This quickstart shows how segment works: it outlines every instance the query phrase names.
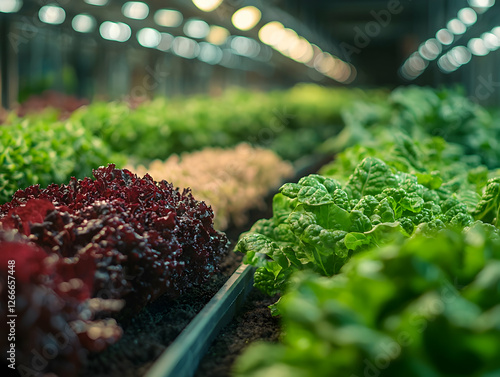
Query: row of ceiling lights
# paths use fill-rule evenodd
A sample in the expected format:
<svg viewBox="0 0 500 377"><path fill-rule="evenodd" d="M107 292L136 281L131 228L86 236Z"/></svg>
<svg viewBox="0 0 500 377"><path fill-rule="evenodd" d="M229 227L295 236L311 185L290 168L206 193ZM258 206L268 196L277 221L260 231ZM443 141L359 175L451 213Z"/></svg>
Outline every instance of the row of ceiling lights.
<svg viewBox="0 0 500 377"><path fill-rule="evenodd" d="M401 76L407 80L413 80L419 77L426 69L430 63L438 58L446 47L451 45L457 40L471 27L477 22L478 14L484 13L495 4L495 0L468 0L470 7L466 7L462 9L457 13L457 17L452 19L447 23L447 27L439 30L434 37L427 40L420 45L418 50L411 54L403 64L400 70ZM483 56L486 54L482 46L488 43L493 45L497 43L491 38L497 38L496 33L484 33L480 38L474 38L470 40L467 46L457 46L452 49L440 57L438 61L438 66L442 72L449 73L454 71L471 61L472 55ZM484 42L485 38L490 42ZM493 51L488 48L488 52Z"/></svg>
<svg viewBox="0 0 500 377"><path fill-rule="evenodd" d="M156 48L162 51L171 51L178 56L191 59L197 57L208 64L219 64L229 52L218 47L227 42L231 45L231 51L239 55L266 61L272 57L268 45L288 58L316 69L321 74L342 83L352 82L356 76L356 70L353 66L330 54L321 50L318 46L312 44L293 30L276 21L269 22L260 29L258 34L263 46L254 39L240 36L232 36L226 28L216 25L211 25L200 19L189 19L184 23L183 32L188 38L181 36L175 37L168 33L164 33L152 28L145 28L138 31L136 36L138 41L143 47ZM233 13L231 20L235 28L244 31L252 30L260 21L262 12L254 6L246 6ZM130 26L122 22L105 21L99 27L99 32L103 39L121 42L127 42L133 35ZM154 20L160 27L180 27L184 21L183 13L173 9L161 9L154 12ZM65 10L58 5L44 5L39 11L39 17L42 22L55 25L62 24L66 18ZM121 9L124 16L131 19L142 20L148 17L150 10L146 2L130 1L124 4ZM72 26L75 31L82 33L91 33L98 27L95 18L89 14L79 14L72 19ZM193 0L194 5L204 12L213 12L224 0ZM17 12L22 6L22 0L2 0L0 12ZM110 0L83 0L88 4L96 6L106 6ZM198 43L195 39L204 39L207 41Z"/></svg>

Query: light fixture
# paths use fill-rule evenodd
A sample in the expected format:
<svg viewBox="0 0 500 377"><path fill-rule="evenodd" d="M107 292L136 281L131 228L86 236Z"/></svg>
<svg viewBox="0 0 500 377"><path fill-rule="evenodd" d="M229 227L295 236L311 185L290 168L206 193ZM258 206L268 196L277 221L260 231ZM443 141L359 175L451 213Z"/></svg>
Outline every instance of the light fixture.
<svg viewBox="0 0 500 377"><path fill-rule="evenodd" d="M58 25L63 23L66 17L66 13L65 13L64 9L56 5L46 5L39 9L39 17L42 22L49 24Z"/></svg>
<svg viewBox="0 0 500 377"><path fill-rule="evenodd" d="M149 7L146 3L142 2L132 1L130 1L125 3L122 7L122 11L123 15L129 18L133 19L142 20L146 18L148 16L149 12Z"/></svg>
<svg viewBox="0 0 500 377"><path fill-rule="evenodd" d="M109 0L83 0L88 4L98 6L104 6L108 4Z"/></svg>
<svg viewBox="0 0 500 377"><path fill-rule="evenodd" d="M298 42L290 51L290 58L298 62L305 64L312 60L314 56L314 52L313 48L309 42L303 37L299 37Z"/></svg>
<svg viewBox="0 0 500 377"><path fill-rule="evenodd" d="M453 57L454 61L461 65L464 65L470 62L472 55L469 49L464 46L455 46L448 54Z"/></svg>
<svg viewBox="0 0 500 377"><path fill-rule="evenodd" d="M468 0L470 6L476 10L476 12L481 14L485 12L491 7L495 4L495 0Z"/></svg>
<svg viewBox="0 0 500 377"><path fill-rule="evenodd" d="M465 24L463 22L456 18L454 18L448 22L447 27L450 32L456 35L459 35L464 34L467 29Z"/></svg>
<svg viewBox="0 0 500 377"><path fill-rule="evenodd" d="M200 50L198 55L198 59L208 64L213 65L218 64L221 60L223 56L223 52L222 52L221 48L213 44L206 42L202 42L198 45L200 46Z"/></svg>
<svg viewBox="0 0 500 377"><path fill-rule="evenodd" d="M436 38L440 43L444 45L448 45L452 44L454 39L454 35L447 29L443 28L444 29L440 29L436 34Z"/></svg>
<svg viewBox="0 0 500 377"><path fill-rule="evenodd" d="M170 49L171 49L173 42L175 38L174 36L168 33L160 33L161 37L160 41L157 47L156 48L161 51L167 51Z"/></svg>
<svg viewBox="0 0 500 377"><path fill-rule="evenodd" d="M0 13L14 13L20 10L23 4L22 0L3 0L0 4Z"/></svg>
<svg viewBox="0 0 500 377"><path fill-rule="evenodd" d="M421 57L429 61L434 60L437 58L442 51L442 47L440 43L437 39L433 38L430 39L426 41L427 42L422 43L418 50Z"/></svg>
<svg viewBox="0 0 500 377"><path fill-rule="evenodd" d="M260 20L262 16L261 11L257 8L253 6L247 6L240 9L235 12L232 17L232 22L234 26L238 29L243 31L247 31L251 29L257 25Z"/></svg>
<svg viewBox="0 0 500 377"><path fill-rule="evenodd" d="M182 13L176 10L168 9L161 9L155 12L154 19L157 24L161 26L168 27L177 27L181 25L183 21L183 17Z"/></svg>
<svg viewBox="0 0 500 377"><path fill-rule="evenodd" d="M478 56L483 56L488 55L489 51L484 42L481 38L472 38L468 43L467 47L468 47L472 54Z"/></svg>
<svg viewBox="0 0 500 377"><path fill-rule="evenodd" d="M481 39L482 39L486 48L490 51L496 51L500 46L500 40L496 35L491 32L486 32L481 35Z"/></svg>
<svg viewBox="0 0 500 377"><path fill-rule="evenodd" d="M209 12L213 11L217 8L219 7L223 0L193 0L194 5L204 12Z"/></svg>
<svg viewBox="0 0 500 377"><path fill-rule="evenodd" d="M89 33L93 31L95 29L96 25L96 21L94 17L88 14L79 14L74 17L72 21L72 26L75 31L82 33Z"/></svg>
<svg viewBox="0 0 500 377"><path fill-rule="evenodd" d="M230 47L237 55L253 58L257 57L260 52L260 44L256 41L254 39L241 36L236 36L231 39Z"/></svg>
<svg viewBox="0 0 500 377"><path fill-rule="evenodd" d="M277 21L273 21L268 23L262 27L259 31L259 39L265 44L273 46L277 45L281 39L285 36L284 29L285 29L283 24Z"/></svg>
<svg viewBox="0 0 500 377"><path fill-rule="evenodd" d="M131 33L131 28L126 24L121 22L117 22L106 21L101 24L99 30L102 38L109 40L120 42L124 42L130 39Z"/></svg>
<svg viewBox="0 0 500 377"><path fill-rule="evenodd" d="M217 45L221 45L225 43L227 39L230 35L230 32L225 28L220 26L212 25L206 38L207 41L212 44Z"/></svg>
<svg viewBox="0 0 500 377"><path fill-rule="evenodd" d="M199 39L207 37L210 31L210 27L205 21L198 19L189 19L185 24L183 28L184 33L189 37Z"/></svg>
<svg viewBox="0 0 500 377"><path fill-rule="evenodd" d="M199 53L200 48L198 44L195 40L185 37L180 36L175 38L172 44L172 51L177 55L184 58L189 59L193 59L197 57Z"/></svg>
<svg viewBox="0 0 500 377"><path fill-rule="evenodd" d="M462 8L458 13L458 19L462 22L467 26L471 26L476 23L477 19L477 13L471 8Z"/></svg>
<svg viewBox="0 0 500 377"><path fill-rule="evenodd" d="M152 28L143 28L137 32L137 40L141 46L149 48L155 48L159 45L162 38L160 32Z"/></svg>

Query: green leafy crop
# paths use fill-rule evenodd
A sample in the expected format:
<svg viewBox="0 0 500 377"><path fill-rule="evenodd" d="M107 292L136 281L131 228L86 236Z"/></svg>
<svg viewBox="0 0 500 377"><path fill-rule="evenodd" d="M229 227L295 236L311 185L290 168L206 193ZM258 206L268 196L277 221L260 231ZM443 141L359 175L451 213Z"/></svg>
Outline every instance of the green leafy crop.
<svg viewBox="0 0 500 377"><path fill-rule="evenodd" d="M478 222L460 232L448 230L440 231L431 238L418 236L355 256L341 270L340 274L330 278L302 272L293 277L291 286L278 305L285 331L280 344L256 344L251 346L237 362L234 377L252 377L274 375L291 377L370 376L450 377L463 376L483 377L499 375L500 367L500 238L497 228Z"/></svg>
<svg viewBox="0 0 500 377"><path fill-rule="evenodd" d="M415 234L431 234L447 226L464 227L472 223L473 219L468 210L467 205L447 194L420 184L417 176L396 171L381 160L368 156L358 164L344 186L335 179L318 175L310 175L301 179L298 183L288 183L281 187L280 192L274 198L272 219L258 221L238 242L236 250L246 254L245 262L257 266L255 286L269 294L283 291L288 279L295 270L310 270L325 276L331 276L337 273L350 257L355 253L392 242L401 237L409 237Z"/></svg>

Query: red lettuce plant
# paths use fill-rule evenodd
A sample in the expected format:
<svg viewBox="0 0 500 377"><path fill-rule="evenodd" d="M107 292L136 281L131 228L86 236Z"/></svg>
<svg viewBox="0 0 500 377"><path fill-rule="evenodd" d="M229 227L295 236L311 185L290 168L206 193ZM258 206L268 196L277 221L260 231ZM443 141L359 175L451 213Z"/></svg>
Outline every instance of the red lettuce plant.
<svg viewBox="0 0 500 377"><path fill-rule="evenodd" d="M145 305L164 294L174 298L195 285L204 284L216 271L227 250L227 237L213 228L213 212L205 203L195 200L189 190L180 191L165 181L156 182L148 175L140 178L126 170L116 169L114 164L94 170L95 180L87 178L80 180L72 179L68 185L51 185L45 189L35 186L17 191L11 202L0 206L0 228L16 233L16 245L0 236L0 277L7 279L7 260L16 260L21 285L18 292L24 297L19 314L28 318L33 306L38 314L23 330L30 330L27 343L19 346L28 353L22 357L29 361L29 350L42 347L46 344L45 334L63 331L70 324L71 333L76 334L67 357L54 367L47 366L48 370L57 372L58 368L64 368L62 375L72 375L63 365L78 365L87 350L99 351L119 338L121 331L114 321L109 319L111 312L121 309L120 302L125 302L122 318L141 309ZM34 297L45 297L53 304L47 304ZM95 313L100 313L101 320L93 320ZM51 328L59 324L64 328Z"/></svg>

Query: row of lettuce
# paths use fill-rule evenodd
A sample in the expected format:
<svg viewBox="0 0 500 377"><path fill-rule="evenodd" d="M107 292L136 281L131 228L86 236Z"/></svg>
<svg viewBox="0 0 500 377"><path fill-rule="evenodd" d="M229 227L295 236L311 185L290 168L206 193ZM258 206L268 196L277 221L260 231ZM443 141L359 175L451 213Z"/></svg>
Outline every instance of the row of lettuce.
<svg viewBox="0 0 500 377"><path fill-rule="evenodd" d="M323 88L318 86L302 85L290 90L262 93L239 90L229 91L220 97L196 96L188 98L159 98L133 108L126 102L96 102L75 111L66 120L59 120L59 112L52 109L20 118L12 111L0 128L1 149L0 154L0 202L6 202L18 188L24 188L34 184L45 186L51 183L64 183L72 176L80 179L91 175L93 168L111 163L122 167L126 164L149 164L153 159L165 160L172 155L200 150L206 147L231 147L243 142L273 150L282 158L293 161L310 152L323 140L339 132L341 128L341 110L358 98L366 96L365 92Z"/></svg>
<svg viewBox="0 0 500 377"><path fill-rule="evenodd" d="M349 376L475 376L488 377L500 374L500 179L497 143L498 127L488 113L456 92L448 91L438 92L420 88L407 88L392 92L388 104L373 101L356 104L352 110L345 113L346 127L336 140L327 141L322 148L342 149L334 162L322 168L321 173L302 178L298 183L286 183L274 197L272 218L259 220L238 242L236 249L245 253L245 261L256 266L255 286L270 295L281 293L282 297L270 310L281 315L284 331L280 344L257 344L250 347L236 363L234 375L240 377L279 375L297 377L344 375Z"/></svg>

